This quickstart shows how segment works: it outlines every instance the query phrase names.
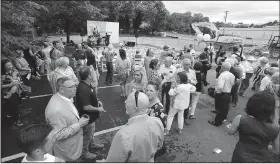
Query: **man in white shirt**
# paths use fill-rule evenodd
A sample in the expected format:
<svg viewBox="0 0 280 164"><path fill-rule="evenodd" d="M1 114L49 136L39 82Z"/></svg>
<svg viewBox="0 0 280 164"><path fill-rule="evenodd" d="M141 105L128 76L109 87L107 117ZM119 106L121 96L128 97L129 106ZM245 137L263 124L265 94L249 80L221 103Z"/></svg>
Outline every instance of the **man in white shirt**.
<svg viewBox="0 0 280 164"><path fill-rule="evenodd" d="M229 71L231 67L231 64L227 62L224 62L222 65L221 70L221 74L219 75L215 89L215 107L217 111L217 114L214 121L207 121L211 124L215 126L219 126L222 125L223 120L226 119L230 105L231 97L230 92L231 94L231 90L235 82L235 76L231 73Z"/></svg>
<svg viewBox="0 0 280 164"><path fill-rule="evenodd" d="M250 56L249 56L247 60L242 63L243 67L245 68L245 72L246 76L245 77L242 81L240 88L239 95L243 97L245 96L244 94L247 89L250 85L250 80L253 75L254 71L254 69L253 62L257 60L254 57Z"/></svg>
<svg viewBox="0 0 280 164"><path fill-rule="evenodd" d="M185 72L188 77L188 80L191 85L196 86L197 83L196 74L194 70L190 69L191 65L191 60L188 59L188 58L183 60L182 65L183 68L178 69L177 72ZM199 99L200 93L201 92L193 92L195 93L191 93L190 113L189 118L191 119L195 119L194 115L196 107L197 104ZM185 120L187 118L187 114L185 111L184 116ZM177 74L178 73L174 74L177 75Z"/></svg>
<svg viewBox="0 0 280 164"><path fill-rule="evenodd" d="M195 55L195 51L193 47L193 44L191 44L189 45L190 51L190 53L193 57Z"/></svg>
<svg viewBox="0 0 280 164"><path fill-rule="evenodd" d="M52 150L52 154L68 162L74 161L78 159L81 155L83 146L83 127L87 125L89 121L89 118L82 117L80 118L79 114L71 99L75 96L76 92L76 85L74 81L69 79L65 77L62 77L57 80L57 84L58 92L52 96L45 110L45 114L46 122L53 127L52 135L53 133L54 142Z"/></svg>
<svg viewBox="0 0 280 164"><path fill-rule="evenodd" d="M118 162L122 163L126 162L130 163L135 162L139 162L143 163L150 162L154 162L154 156L157 151L163 146L164 136L164 128L162 123L160 119L156 117L148 116L147 112L149 104L149 100L147 96L143 92L135 91L130 94L125 102L126 109L126 113L129 117L128 123L122 128L118 131L114 137L106 160L96 161L99 162L107 162L111 163L114 162Z"/></svg>
<svg viewBox="0 0 280 164"><path fill-rule="evenodd" d="M174 75L176 72L176 67L172 65L172 57L165 57L165 59L164 64L161 65L158 71L159 73L163 78L162 83L161 81L162 93L161 93L163 105L165 106L165 112L168 113L170 108L170 97L168 93L171 87L172 82L175 81L175 77Z"/></svg>
<svg viewBox="0 0 280 164"><path fill-rule="evenodd" d="M207 48L209 49L210 60L210 64L212 64L213 55L215 50L214 51L214 46L212 44L211 42Z"/></svg>

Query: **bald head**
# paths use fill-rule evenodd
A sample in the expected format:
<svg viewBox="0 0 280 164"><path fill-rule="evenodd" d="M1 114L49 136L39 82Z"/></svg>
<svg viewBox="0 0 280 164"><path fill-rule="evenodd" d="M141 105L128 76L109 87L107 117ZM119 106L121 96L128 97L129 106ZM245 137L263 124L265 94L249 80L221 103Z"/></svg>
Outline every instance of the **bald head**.
<svg viewBox="0 0 280 164"><path fill-rule="evenodd" d="M138 97L137 96L135 100L135 95L136 91L135 91L130 94L129 94L127 99L125 103L126 103L126 113L131 117L135 116L136 115L145 113L147 111L149 104L149 99L147 95L141 92L139 92ZM137 104L136 106L136 102L137 100Z"/></svg>

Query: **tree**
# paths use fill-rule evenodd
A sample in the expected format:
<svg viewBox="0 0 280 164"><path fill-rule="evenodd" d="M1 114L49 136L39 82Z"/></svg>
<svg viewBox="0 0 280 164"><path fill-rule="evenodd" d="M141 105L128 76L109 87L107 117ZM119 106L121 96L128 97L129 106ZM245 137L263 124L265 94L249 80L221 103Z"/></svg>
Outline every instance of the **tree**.
<svg viewBox="0 0 280 164"><path fill-rule="evenodd" d="M33 27L36 17L40 11L46 11L47 13L48 9L43 5L41 5L35 2L29 1L2 1L1 4L1 24L2 28L1 41L2 54L9 56L11 56L15 53L12 51L20 47L26 48L29 44L27 37L23 34L26 34L34 31Z"/></svg>
<svg viewBox="0 0 280 164"><path fill-rule="evenodd" d="M98 21L106 19L106 15L101 14L100 9L94 6L88 1L41 1L37 3L40 3L46 6L50 10L50 14L48 15L43 15L46 17L42 19L47 19L48 24L53 26L51 27L54 28L59 28L63 29L66 33L67 38L67 42L71 41L70 40L70 36L71 32L75 31L79 31L79 33L82 28L86 29L86 24L87 20L91 20L93 19ZM40 17L38 21L39 22L44 22L47 20L40 21Z"/></svg>

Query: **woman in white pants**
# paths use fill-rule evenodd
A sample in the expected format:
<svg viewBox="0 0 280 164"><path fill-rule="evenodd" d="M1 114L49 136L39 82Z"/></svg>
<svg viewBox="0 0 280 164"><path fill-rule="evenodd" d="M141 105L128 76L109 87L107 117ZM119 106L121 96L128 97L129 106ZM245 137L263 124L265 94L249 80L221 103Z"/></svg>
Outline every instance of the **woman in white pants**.
<svg viewBox="0 0 280 164"><path fill-rule="evenodd" d="M188 83L188 77L185 73L181 72L177 73L176 82L172 84L172 87L169 92L169 95L173 97L173 101L174 100L172 104L169 112L167 117L167 121L166 134L169 135L169 133L175 114L178 113L178 133L181 134L182 132L184 120L184 110L188 110L190 99L190 93L191 93L195 92L196 88L196 87Z"/></svg>

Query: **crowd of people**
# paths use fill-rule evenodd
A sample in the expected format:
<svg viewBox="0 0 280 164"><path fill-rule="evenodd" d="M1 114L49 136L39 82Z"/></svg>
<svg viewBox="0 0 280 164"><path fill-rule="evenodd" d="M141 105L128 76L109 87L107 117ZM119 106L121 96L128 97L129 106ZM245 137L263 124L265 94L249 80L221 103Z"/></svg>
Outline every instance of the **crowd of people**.
<svg viewBox="0 0 280 164"><path fill-rule="evenodd" d="M215 108L212 112L217 114L214 120L207 121L214 126L221 126L226 119L230 108L238 106L238 96L245 96L246 91L250 85L250 80L253 76L253 89L256 93L248 100L246 107L246 115L237 115L228 130L229 135L239 132L239 140L233 153L232 162L268 162L275 161L279 155L279 121L275 125L275 110L279 105L279 62L271 62L265 57L260 57L257 62L254 57L242 55L242 46L233 48L233 52L228 56L222 46L215 54L213 44L205 48L201 54L197 57L192 45L187 46L177 55L166 46L160 54L156 54L148 48L143 64L132 64L138 51L132 59L127 58L126 47L121 46L117 54L111 43L103 50L90 47L87 41L77 45L72 57L74 64L73 68L69 66L69 56L65 54L64 47L61 40L50 43L47 39L42 48L34 53L30 47L28 51L36 65L31 65L24 56L24 51L17 49L18 57L13 61L7 60L2 63L2 85L3 97L8 109L7 114L14 119L15 124L20 127L24 124L18 119L19 107L23 93L29 92L25 88L29 86L29 79L38 77L42 74L47 74L53 93L45 110L45 118L48 125L28 125L20 131L18 139L19 146L27 153L22 162L75 162L81 157L85 159L95 159L97 155L89 151L91 147L104 148L103 144L96 143L93 136L95 131L95 121L100 118L105 111L103 104L98 97L99 70L98 65L99 58L97 54L100 50L106 60L107 74L104 83L112 86L114 67L117 74L116 78L120 85L121 91L120 97L124 98L126 113L129 117L128 123L115 134L107 158L98 162L152 162L159 156L163 155L166 151L165 136L172 135L171 126L175 116L178 122L177 132L181 135L185 125L189 125L189 119L196 119L195 112L201 94L206 94L206 88L209 84L206 79L208 71L215 65L217 74L216 84L214 90ZM133 78L130 82L128 78L132 73ZM113 59L117 56L117 60L113 64Z"/></svg>

